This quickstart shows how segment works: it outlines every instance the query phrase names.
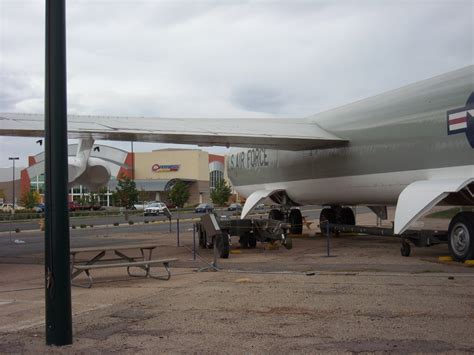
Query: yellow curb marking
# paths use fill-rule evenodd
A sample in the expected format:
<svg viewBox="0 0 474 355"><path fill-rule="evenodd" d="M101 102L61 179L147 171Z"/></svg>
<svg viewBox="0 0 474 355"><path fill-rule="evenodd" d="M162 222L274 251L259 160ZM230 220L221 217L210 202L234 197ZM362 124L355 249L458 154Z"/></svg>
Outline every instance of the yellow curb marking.
<svg viewBox="0 0 474 355"><path fill-rule="evenodd" d="M241 283L246 283L251 282L251 279L247 278L240 278L235 281Z"/></svg>

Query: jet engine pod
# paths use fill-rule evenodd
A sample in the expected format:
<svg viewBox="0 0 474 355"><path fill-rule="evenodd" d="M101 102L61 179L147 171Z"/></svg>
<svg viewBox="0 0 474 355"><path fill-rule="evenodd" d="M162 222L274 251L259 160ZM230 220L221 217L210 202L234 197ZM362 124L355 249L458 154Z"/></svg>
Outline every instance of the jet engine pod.
<svg viewBox="0 0 474 355"><path fill-rule="evenodd" d="M107 162L101 159L97 158L88 158L87 165L82 174L78 175L71 183L71 178L69 182L70 186L75 185L84 185L88 187L92 191L96 191L100 188L107 185L111 175L110 170ZM71 167L69 170L72 171Z"/></svg>

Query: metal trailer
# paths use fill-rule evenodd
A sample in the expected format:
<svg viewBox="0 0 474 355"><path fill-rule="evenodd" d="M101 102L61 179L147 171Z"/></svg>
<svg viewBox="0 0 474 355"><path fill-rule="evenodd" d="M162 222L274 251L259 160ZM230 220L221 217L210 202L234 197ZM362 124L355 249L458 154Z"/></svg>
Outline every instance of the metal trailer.
<svg viewBox="0 0 474 355"><path fill-rule="evenodd" d="M219 218L216 214L212 213L201 216L201 222L196 223L196 229L199 239L199 248L213 248L215 242L220 258L228 258L231 242L231 237L238 235L241 248L255 248L258 242L267 242L272 243L279 242L288 249L292 249L292 239L288 236L288 232L290 225L281 221L272 219L225 219Z"/></svg>
<svg viewBox="0 0 474 355"><path fill-rule="evenodd" d="M326 234L331 233L358 233L370 235L392 237L399 238L401 241L401 247L400 249L401 255L406 257L410 256L411 250L410 242L417 247L427 247L448 242L448 233L444 231L430 230L407 230L401 235L394 234L393 228L373 227L358 226L354 225L334 224L325 222L321 224L321 231Z"/></svg>

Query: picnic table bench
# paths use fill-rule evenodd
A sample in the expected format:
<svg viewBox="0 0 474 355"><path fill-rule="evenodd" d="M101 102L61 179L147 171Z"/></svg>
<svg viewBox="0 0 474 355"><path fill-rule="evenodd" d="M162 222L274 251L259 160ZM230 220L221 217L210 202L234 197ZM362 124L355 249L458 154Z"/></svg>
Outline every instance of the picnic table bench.
<svg viewBox="0 0 474 355"><path fill-rule="evenodd" d="M157 244L135 244L131 245L101 246L96 247L70 248L71 260L71 280L75 279L79 275L84 272L88 278L89 282L86 286L72 282L72 285L82 287L92 288L93 280L89 270L98 269L126 267L128 275L134 277L147 277L165 280L169 280L171 275L169 267L169 263L179 259L174 258L152 259L152 251L157 248ZM162 263L166 271L166 275L155 275L151 273L151 266ZM93 253L92 257L86 260L78 260L78 254ZM133 267L142 269L146 272L141 275L131 273L129 269ZM119 258L111 259L103 259L108 252ZM140 251L141 256L130 256L130 251L136 251ZM120 262L111 263L110 261L118 261Z"/></svg>

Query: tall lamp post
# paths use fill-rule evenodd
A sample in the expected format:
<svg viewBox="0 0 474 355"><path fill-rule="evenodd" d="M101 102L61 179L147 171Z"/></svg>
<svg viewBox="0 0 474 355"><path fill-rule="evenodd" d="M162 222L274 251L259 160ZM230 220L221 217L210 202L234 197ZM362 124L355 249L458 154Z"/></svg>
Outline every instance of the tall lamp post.
<svg viewBox="0 0 474 355"><path fill-rule="evenodd" d="M20 159L18 158L20 157L10 157L7 159L12 160L13 164L13 173L12 184L13 190L12 189L13 198L12 196L13 204L12 202L13 208L13 212L15 209L15 161Z"/></svg>

